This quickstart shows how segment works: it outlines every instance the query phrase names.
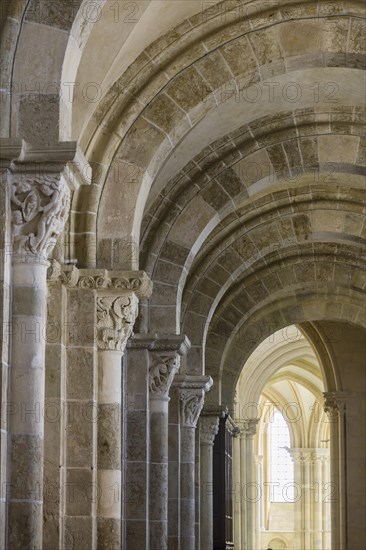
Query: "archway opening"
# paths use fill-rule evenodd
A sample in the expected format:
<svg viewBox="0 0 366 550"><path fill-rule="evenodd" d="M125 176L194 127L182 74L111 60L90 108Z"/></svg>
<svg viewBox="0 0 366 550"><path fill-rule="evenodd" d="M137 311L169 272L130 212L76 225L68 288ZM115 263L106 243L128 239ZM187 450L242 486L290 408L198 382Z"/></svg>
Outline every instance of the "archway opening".
<svg viewBox="0 0 366 550"><path fill-rule="evenodd" d="M274 333L260 344L245 363L236 386L235 419L240 428L240 434L234 446L234 486L240 486L240 499L235 499L234 520L235 547L251 550L260 550L270 548L301 548L305 550L328 550L330 546L330 442L328 418L323 409L323 393L326 389L322 367L316 354L309 341L299 328L293 325Z"/></svg>

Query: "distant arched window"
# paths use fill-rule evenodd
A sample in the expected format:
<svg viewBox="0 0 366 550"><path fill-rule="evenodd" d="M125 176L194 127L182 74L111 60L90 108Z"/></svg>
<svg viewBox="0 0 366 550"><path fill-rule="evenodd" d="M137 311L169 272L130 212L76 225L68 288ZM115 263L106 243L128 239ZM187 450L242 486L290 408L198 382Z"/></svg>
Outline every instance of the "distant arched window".
<svg viewBox="0 0 366 550"><path fill-rule="evenodd" d="M287 424L282 414L276 409L269 424L270 476L271 485L270 486L270 500L273 502L294 502L294 471L291 457L287 450L290 446L290 436Z"/></svg>

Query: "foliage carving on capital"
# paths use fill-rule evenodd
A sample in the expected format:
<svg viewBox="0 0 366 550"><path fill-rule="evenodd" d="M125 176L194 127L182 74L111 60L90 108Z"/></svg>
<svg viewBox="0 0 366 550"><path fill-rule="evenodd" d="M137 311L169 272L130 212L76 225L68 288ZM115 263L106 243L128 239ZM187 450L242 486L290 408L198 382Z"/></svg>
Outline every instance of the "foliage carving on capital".
<svg viewBox="0 0 366 550"><path fill-rule="evenodd" d="M215 438L218 433L219 429L219 418L215 416L202 416L200 419L200 435L201 443L205 445L213 445Z"/></svg>
<svg viewBox="0 0 366 550"><path fill-rule="evenodd" d="M124 351L128 339L131 335L138 311L138 299L132 292L124 295L106 295L97 297L97 342L99 350L113 350Z"/></svg>
<svg viewBox="0 0 366 550"><path fill-rule="evenodd" d="M24 253L47 259L54 247L59 236L63 229L68 216L70 204L70 190L63 176L59 172L42 174L36 173L17 173L12 175L11 190L11 214L14 249L15 253L20 254Z"/></svg>
<svg viewBox="0 0 366 550"><path fill-rule="evenodd" d="M85 269L79 269L74 266L62 266L55 260L51 260L51 264L48 273L48 278L49 282L62 284L66 286L84 289L98 290L109 289L115 291L127 291L132 292L140 298L146 298L150 296L152 291L152 283L146 273L142 271L121 272L109 271L102 269L89 270Z"/></svg>
<svg viewBox="0 0 366 550"><path fill-rule="evenodd" d="M149 371L149 380L150 396L154 398L168 397L169 390L175 375L180 366L180 357L178 353L168 354L151 353L151 363Z"/></svg>
<svg viewBox="0 0 366 550"><path fill-rule="evenodd" d="M345 414L346 402L346 394L341 392L324 392L324 410L328 417L330 422L335 422L338 420L339 416Z"/></svg>
<svg viewBox="0 0 366 550"><path fill-rule="evenodd" d="M198 419L203 407L204 403L205 391L202 389L182 389L179 394L182 407L182 420L183 426L196 428Z"/></svg>
<svg viewBox="0 0 366 550"><path fill-rule="evenodd" d="M254 437L256 433L257 429L257 425L259 421L259 419L247 419L246 422L246 433L247 437Z"/></svg>

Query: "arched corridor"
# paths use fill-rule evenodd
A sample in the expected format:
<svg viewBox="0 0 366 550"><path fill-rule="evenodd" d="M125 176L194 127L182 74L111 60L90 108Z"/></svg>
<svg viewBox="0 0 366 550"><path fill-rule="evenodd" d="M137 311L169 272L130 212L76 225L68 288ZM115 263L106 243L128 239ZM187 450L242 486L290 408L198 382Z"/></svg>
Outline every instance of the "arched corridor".
<svg viewBox="0 0 366 550"><path fill-rule="evenodd" d="M1 329L0 550L259 550L284 546L296 550L364 550L366 546L366 432L365 199L366 148L365 133L365 5L363 0L211 0L7 0L1 5L0 170L0 293ZM302 498L293 507L293 528L273 523L274 516L290 518L265 494L255 507L242 502L242 482L270 483L268 402L283 414L289 431L289 451ZM331 503L313 499L313 484L329 482L334 490ZM301 419L297 419L292 401L301 407Z"/></svg>
<svg viewBox="0 0 366 550"><path fill-rule="evenodd" d="M297 327L290 326L275 333L262 342L253 353L244 366L237 385L235 413L236 423L242 427L240 436L234 446L234 487L240 486L240 499L235 498L234 513L234 527L235 547L260 549L275 546L272 542L277 537L288 548L301 548L305 550L330 549L330 510L333 486L330 481L329 454L329 422L322 405L325 388L321 369L313 349ZM250 384L251 373L254 369L264 385L257 387L254 394ZM255 434L247 430L251 425L255 427Z"/></svg>

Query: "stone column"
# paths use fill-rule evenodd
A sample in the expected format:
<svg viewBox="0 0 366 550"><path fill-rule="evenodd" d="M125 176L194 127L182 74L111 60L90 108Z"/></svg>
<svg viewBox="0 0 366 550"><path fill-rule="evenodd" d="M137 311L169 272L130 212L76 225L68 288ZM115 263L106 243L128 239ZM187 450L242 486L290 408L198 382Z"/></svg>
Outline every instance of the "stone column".
<svg viewBox="0 0 366 550"><path fill-rule="evenodd" d="M119 550L121 546L121 494L122 490L121 475L121 417L122 395L121 377L122 357L127 341L131 334L138 310L138 297L131 291L114 291L98 291L97 302L97 334L98 356L98 392L97 481L98 485L97 502L97 550Z"/></svg>
<svg viewBox="0 0 366 550"><path fill-rule="evenodd" d="M127 359L123 374L124 395L123 399L124 435L123 448L123 464L125 484L123 494L124 526L123 530L124 536L122 543L122 550L133 548L149 549L149 485L150 435L149 384L149 347L151 340L148 335L136 334L127 344Z"/></svg>
<svg viewBox="0 0 366 550"><path fill-rule="evenodd" d="M312 454L312 480L311 484L312 492L312 521L313 533L312 548L315 550L323 550L322 541L322 527L323 519L322 500L323 476L322 460L323 458L322 451L327 451L324 449L315 449Z"/></svg>
<svg viewBox="0 0 366 550"><path fill-rule="evenodd" d="M205 394L211 387L213 383L211 377L207 376L184 375L186 376L176 376L174 383L179 389L179 396L181 408L181 469L180 492L180 536L181 550L195 550L195 430L199 416L203 407Z"/></svg>
<svg viewBox="0 0 366 550"><path fill-rule="evenodd" d="M22 144L20 139L0 139L0 266L0 316L1 326L0 349L0 443L0 548L5 548L6 540L7 495L8 465L9 420L6 409L8 401L8 388L10 357L11 334L10 317L11 287L11 251L9 251L11 240L10 186L8 180L8 173L12 159L18 157L21 151Z"/></svg>
<svg viewBox="0 0 366 550"><path fill-rule="evenodd" d="M261 537L262 515L263 493L262 465L263 463L263 455L255 455L254 459L256 467L256 475L255 477L258 489L258 499L255 505L255 518L256 548L261 549Z"/></svg>
<svg viewBox="0 0 366 550"><path fill-rule="evenodd" d="M254 461L254 437L256 433L257 426L259 419L247 419L246 423L246 485L245 492L247 504L246 503L247 517L247 546L248 550L254 550L255 546L255 500L257 492L255 484Z"/></svg>
<svg viewBox="0 0 366 550"><path fill-rule="evenodd" d="M294 510L294 548L305 548L304 535L303 499L304 497L303 493L304 489L303 487L304 483L303 479L302 456L302 449L291 449L289 450L294 466L294 480L296 488Z"/></svg>
<svg viewBox="0 0 366 550"><path fill-rule="evenodd" d="M311 486L311 480L310 473L311 475L312 457L312 449L304 449L302 455L303 477L302 495L304 515L304 548L308 549L312 548L312 509Z"/></svg>
<svg viewBox="0 0 366 550"><path fill-rule="evenodd" d="M181 448L180 419L180 406L179 393L178 389L173 387L170 392L171 396L171 400L169 404L169 417L168 440L168 475L169 479L168 496L168 546L169 550L180 550L180 470Z"/></svg>
<svg viewBox="0 0 366 550"><path fill-rule="evenodd" d="M168 541L168 419L169 391L175 375L179 369L180 363L180 355L187 352L190 346L187 338L173 335L165 338L159 338L150 345L149 385L150 399L150 515L150 550L166 550Z"/></svg>
<svg viewBox="0 0 366 550"><path fill-rule="evenodd" d="M245 422L243 422L241 427L240 436L240 478L241 482L240 489L241 511L241 547L243 550L247 550L248 547L247 542L247 498L246 494L247 472L246 457L247 453L246 448L246 438L247 426Z"/></svg>
<svg viewBox="0 0 366 550"><path fill-rule="evenodd" d="M322 478L323 482L320 494L321 495L322 509L322 550L330 550L330 504L328 496L330 474L329 461L329 449L323 449L324 453L322 457Z"/></svg>
<svg viewBox="0 0 366 550"><path fill-rule="evenodd" d="M345 483L346 479L345 472L345 436L344 438L346 394L342 392L323 392L325 400L324 405L324 409L327 414L330 424L330 476L331 496L331 543L332 550L346 550L346 504Z"/></svg>
<svg viewBox="0 0 366 550"><path fill-rule="evenodd" d="M216 416L201 416L199 423L200 435L200 527L200 550L212 550L213 546L213 449L214 441L219 429L219 418Z"/></svg>
<svg viewBox="0 0 366 550"><path fill-rule="evenodd" d="M70 194L66 173L67 162L74 158L76 150L75 143L55 145L52 151L34 151L24 144L21 159L13 162L9 170L13 242L12 261L12 340L10 378L10 399L12 406L10 413L10 455L11 465L8 520L9 524L9 546L13 549L42 548L43 463L44 437L45 343L47 286L46 281L48 258L64 226L69 212Z"/></svg>
<svg viewBox="0 0 366 550"><path fill-rule="evenodd" d="M64 378L64 393L66 417L61 434L60 468L63 499L58 513L48 505L51 518L61 524L60 547L70 550L74 548L89 550L93 548L121 548L121 516L123 488L121 478L121 427L122 375L121 364L127 340L130 335L137 312L137 298L151 294L151 283L144 272L107 271L103 269L78 269L73 266L62 266L54 259L48 276L52 294L59 288L67 291L66 322L61 323L67 327L67 343ZM55 362L59 355L56 347L50 345L47 368L54 387L58 379L53 369L62 370ZM55 423L49 433L45 457L46 471L50 470L49 464L53 458L54 444L57 440ZM48 516L45 520L45 532L51 531ZM51 327L53 309L49 303ZM55 545L50 542L46 548L54 549Z"/></svg>
<svg viewBox="0 0 366 550"><path fill-rule="evenodd" d="M233 506L234 504L234 548L242 548L241 539L241 520L242 522L241 505L242 493L241 489L240 468L241 470L240 453L241 437L234 437L233 440L233 469L234 491L234 497L235 495ZM239 430L239 434L241 433Z"/></svg>

